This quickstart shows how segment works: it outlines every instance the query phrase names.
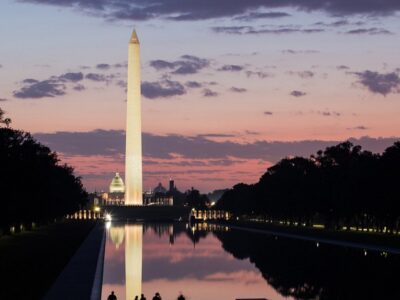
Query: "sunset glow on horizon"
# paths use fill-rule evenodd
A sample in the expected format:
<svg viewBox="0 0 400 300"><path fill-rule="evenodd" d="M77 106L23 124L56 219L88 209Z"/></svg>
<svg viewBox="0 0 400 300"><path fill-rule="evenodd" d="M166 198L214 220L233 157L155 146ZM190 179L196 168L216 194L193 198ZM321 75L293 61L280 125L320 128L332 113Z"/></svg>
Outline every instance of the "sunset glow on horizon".
<svg viewBox="0 0 400 300"><path fill-rule="evenodd" d="M142 75L143 188L147 190L162 182L165 187L171 177L181 191L194 187L204 192L229 187L239 182L255 183L268 167L287 156L308 155L326 147L348 139L374 152L382 151L400 137L400 107L399 18L400 3L388 0L384 5L368 5L359 0L348 6L344 0L335 1L335 6L322 3L314 6L305 0L268 4L262 1L204 1L203 6L192 0L179 7L177 0L95 1L6 0L0 4L0 37L3 42L0 48L0 106L12 120L12 128L31 132L36 139L58 152L62 161L73 166L88 191L106 190L116 171L124 174L126 103L127 46L133 27L137 30L141 44Z"/></svg>

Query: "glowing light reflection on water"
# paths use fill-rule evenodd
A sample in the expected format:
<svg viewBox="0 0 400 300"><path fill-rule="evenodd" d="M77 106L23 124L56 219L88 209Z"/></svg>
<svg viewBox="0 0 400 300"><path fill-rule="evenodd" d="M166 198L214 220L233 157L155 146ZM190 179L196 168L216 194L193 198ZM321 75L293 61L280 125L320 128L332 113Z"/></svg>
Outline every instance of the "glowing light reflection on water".
<svg viewBox="0 0 400 300"><path fill-rule="evenodd" d="M267 283L258 270L248 259L242 260L235 259L231 254L224 251L220 241L210 229L199 226L191 228L184 224L111 224L107 230L107 237L103 281L102 299L106 300L110 292L114 291L119 299L133 300L135 295L140 296L140 290L144 293L147 299L151 299L155 292L159 292L164 300L175 299L182 292L189 300L212 300L246 298L291 299L282 296ZM218 232L228 230L224 227L214 227L213 230Z"/></svg>

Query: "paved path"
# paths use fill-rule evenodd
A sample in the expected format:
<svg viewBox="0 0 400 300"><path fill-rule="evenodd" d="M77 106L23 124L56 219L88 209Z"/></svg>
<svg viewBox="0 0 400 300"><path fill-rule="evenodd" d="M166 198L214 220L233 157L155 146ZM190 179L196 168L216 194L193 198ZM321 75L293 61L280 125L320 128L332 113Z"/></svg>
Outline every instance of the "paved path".
<svg viewBox="0 0 400 300"><path fill-rule="evenodd" d="M264 229L260 229L248 227L244 227L235 225L225 225L233 229L234 229L252 232L264 234L280 236L294 239L298 239L311 241L340 246L363 249L368 250L374 251L378 251L378 252L382 251L395 254L400 254L400 249L392 247L378 246L370 244L361 243L344 241L326 238L314 237L301 234L287 233L275 230Z"/></svg>
<svg viewBox="0 0 400 300"><path fill-rule="evenodd" d="M101 297L102 273L105 242L105 232L103 223L99 222L90 233L57 279L44 298L44 300L99 300ZM51 256L50 258L48 263L51 263ZM37 273L41 273L39 269Z"/></svg>

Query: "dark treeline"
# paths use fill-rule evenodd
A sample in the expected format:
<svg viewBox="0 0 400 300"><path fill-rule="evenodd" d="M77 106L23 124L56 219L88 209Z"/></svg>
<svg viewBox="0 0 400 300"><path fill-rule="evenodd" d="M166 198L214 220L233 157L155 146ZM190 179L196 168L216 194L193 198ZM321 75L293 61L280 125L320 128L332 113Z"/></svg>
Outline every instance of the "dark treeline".
<svg viewBox="0 0 400 300"><path fill-rule="evenodd" d="M230 253L237 259L249 259L260 271L262 275L271 286L283 296L298 299L385 299L400 299L400 291L396 286L397 277L392 275L400 268L400 256L381 252L364 252L364 250L333 246L307 241L296 240L242 231L233 230L228 232L218 232L214 233L222 243L224 250Z"/></svg>
<svg viewBox="0 0 400 300"><path fill-rule="evenodd" d="M166 194L174 197L174 206L186 206L199 209L206 209L210 204L210 200L207 194L201 194L199 190L195 189L192 186L192 188L188 190L183 193L178 190L179 189L175 189L172 191L168 191Z"/></svg>
<svg viewBox="0 0 400 300"><path fill-rule="evenodd" d="M206 194L202 194L197 190L192 187L191 189L186 191L185 194L185 200L184 204L187 206L194 208L200 209L204 209L208 207L210 205L210 201L207 195Z"/></svg>
<svg viewBox="0 0 400 300"><path fill-rule="evenodd" d="M46 147L34 140L29 133L7 128L0 128L0 187L1 191L0 202L0 231L8 232L13 225L17 231L21 224L28 228L34 223L45 223L75 211L87 202L87 194L82 185L80 178L74 176L73 169L69 166L60 164L56 154Z"/></svg>
<svg viewBox="0 0 400 300"><path fill-rule="evenodd" d="M256 184L249 185L241 183L236 185L223 195L217 206L238 215L260 215L268 219L285 221L294 224L302 224L310 225L316 222L333 229L353 226L359 228L373 228L379 231L390 231L399 229L400 204L400 189L398 185L400 181L400 141L389 147L381 154L376 154L362 150L360 146L355 146L348 141L335 146L329 147L308 158L298 157L283 159L275 165L269 168Z"/></svg>

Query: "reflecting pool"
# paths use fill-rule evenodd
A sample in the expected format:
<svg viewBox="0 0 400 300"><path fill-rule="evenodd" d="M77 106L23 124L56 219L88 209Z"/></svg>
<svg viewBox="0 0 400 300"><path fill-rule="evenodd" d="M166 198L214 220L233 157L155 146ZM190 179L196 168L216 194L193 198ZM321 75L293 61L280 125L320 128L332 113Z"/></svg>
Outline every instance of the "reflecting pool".
<svg viewBox="0 0 400 300"><path fill-rule="evenodd" d="M360 249L348 248L307 241L296 240L269 235L229 229L223 226L200 224L191 227L182 223L146 223L142 224L108 224L104 267L102 299L106 300L112 290L120 299L134 300L135 296L144 293L147 299L151 299L155 292L159 292L164 300L175 299L182 292L188 300L214 300L243 298L290 299L400 299L400 293L397 287L397 274L400 267L399 255L382 252L371 252Z"/></svg>

